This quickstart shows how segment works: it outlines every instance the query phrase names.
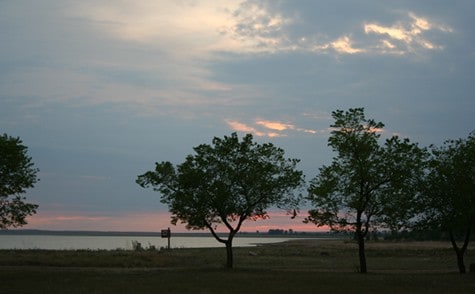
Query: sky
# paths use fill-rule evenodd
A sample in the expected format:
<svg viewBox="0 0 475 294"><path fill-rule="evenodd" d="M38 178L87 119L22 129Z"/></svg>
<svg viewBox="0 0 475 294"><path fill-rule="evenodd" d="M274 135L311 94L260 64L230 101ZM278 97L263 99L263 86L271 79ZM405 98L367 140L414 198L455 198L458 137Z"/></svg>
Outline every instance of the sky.
<svg viewBox="0 0 475 294"><path fill-rule="evenodd" d="M160 202L160 195L135 183L136 176L153 169L155 162L168 161L178 165L198 145L235 132L241 136L251 132L258 143L270 142L285 150L287 157L301 159L299 166L308 181L317 175L319 166L330 163L333 155L327 144L332 111L364 106L366 116L385 123L383 138L397 134L423 146L440 145L446 140L467 137L475 128L475 18L475 0L398 0L325 1L321 0L270 1L204 0L133 0L127 1L75 0L0 0L0 132L22 139L39 172L40 182L25 194L29 201L39 204L37 214L31 217L25 229L127 231L156 231L170 226L168 208ZM304 206L300 215L294 220L277 210L270 210L271 220L247 221L243 230L250 231L281 228L302 231L318 230L314 225L301 223L308 207ZM183 226L172 227L172 231L184 231Z"/></svg>

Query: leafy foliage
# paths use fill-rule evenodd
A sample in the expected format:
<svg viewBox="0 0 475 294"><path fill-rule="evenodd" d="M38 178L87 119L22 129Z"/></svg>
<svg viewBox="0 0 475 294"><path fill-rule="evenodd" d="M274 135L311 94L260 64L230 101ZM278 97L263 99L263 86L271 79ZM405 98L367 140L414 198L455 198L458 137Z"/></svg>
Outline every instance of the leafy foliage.
<svg viewBox="0 0 475 294"><path fill-rule="evenodd" d="M475 221L475 133L473 133L466 139L452 140L446 141L442 147L438 147L432 146L432 155L429 165L429 170L425 179L425 184L423 187L423 193L419 203L422 207L421 211L424 212L421 216L420 223L427 227L439 229L445 231L467 226Z"/></svg>
<svg viewBox="0 0 475 294"><path fill-rule="evenodd" d="M306 221L314 223L318 226L329 226L335 230L354 230L364 252L364 239L372 227L386 226L394 230L399 230L406 225L415 194L414 184L420 176L423 169L426 152L408 140L394 136L386 140L382 146L378 143L384 124L365 117L363 108L355 108L347 111L337 110L332 113L335 123L331 126L333 130L329 139L329 145L337 155L330 166L324 166L319 169L319 173L310 183L308 200L316 207L310 211Z"/></svg>
<svg viewBox="0 0 475 294"><path fill-rule="evenodd" d="M394 230L398 230L405 226L407 217L410 213L409 207L413 206L413 197L416 193L415 185L420 177L424 166L425 150L405 139L394 136L386 140L381 147L378 142L384 124L364 117L364 108L356 108L345 112L338 110L332 113L336 122L331 126L333 130L329 139L329 146L339 155L334 157L331 165L320 168L319 173L310 183L309 198L316 208L310 211L310 215L307 220L321 226L327 225L336 230L354 230L359 221L365 225L362 232L365 236L372 222L375 226L387 226Z"/></svg>
<svg viewBox="0 0 475 294"><path fill-rule="evenodd" d="M475 228L475 133L471 133L467 139L450 140L446 141L442 147L438 147L432 146L432 155L429 162L428 171L423 184L421 185L422 191L418 206L420 210L419 219L415 227L425 229L435 229L449 233L452 244L457 254L460 272L465 272L465 267L463 264L463 256L466 249L472 233ZM460 248L455 241L462 240L463 245Z"/></svg>
<svg viewBox="0 0 475 294"><path fill-rule="evenodd" d="M230 246L233 237L240 229L243 222L248 219L268 218L267 209L272 206L288 209L297 209L300 199L295 193L303 183L303 176L301 171L296 170L298 159L285 159L283 150L270 143L260 145L254 142L252 135L248 134L240 141L235 132L230 137L226 136L222 139L215 137L211 145L203 144L193 148L196 154L187 156L185 162L176 166L169 162L156 163L155 170L147 172L137 178L137 183L143 187L152 187L161 194L161 202L168 204L172 217L172 224L180 222L185 223L188 229L209 229L213 235L218 241ZM216 234L216 229L222 223L229 231L228 239L224 239Z"/></svg>
<svg viewBox="0 0 475 294"><path fill-rule="evenodd" d="M26 217L35 213L38 205L24 202L26 199L20 195L26 192L27 188L32 188L37 181L36 175L38 171L34 166L31 159L27 154L27 147L23 145L21 139L11 137L4 133L0 138L0 229L5 229L9 227L14 227L21 226L26 224Z"/></svg>

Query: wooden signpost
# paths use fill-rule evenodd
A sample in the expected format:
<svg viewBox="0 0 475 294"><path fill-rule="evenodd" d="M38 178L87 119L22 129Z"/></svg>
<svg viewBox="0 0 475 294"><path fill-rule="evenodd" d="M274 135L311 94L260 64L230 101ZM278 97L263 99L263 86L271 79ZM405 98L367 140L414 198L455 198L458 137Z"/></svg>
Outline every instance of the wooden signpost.
<svg viewBox="0 0 475 294"><path fill-rule="evenodd" d="M170 242L171 236L171 232L170 228L166 229L162 229L161 232L161 237L164 238L168 238L168 249L170 249Z"/></svg>

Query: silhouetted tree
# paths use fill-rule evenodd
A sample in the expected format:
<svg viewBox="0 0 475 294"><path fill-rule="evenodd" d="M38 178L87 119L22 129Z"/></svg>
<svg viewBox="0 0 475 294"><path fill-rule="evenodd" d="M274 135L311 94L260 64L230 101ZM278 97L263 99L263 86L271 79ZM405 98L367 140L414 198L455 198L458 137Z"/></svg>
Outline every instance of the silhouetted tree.
<svg viewBox="0 0 475 294"><path fill-rule="evenodd" d="M21 196L28 188L32 188L37 181L36 175L39 170L33 167L32 159L27 154L27 147L23 145L21 139L11 137L6 134L0 135L0 229L6 229L10 227L16 227L25 225L27 223L25 219L26 217L35 213L38 205L25 202L26 198Z"/></svg>
<svg viewBox="0 0 475 294"><path fill-rule="evenodd" d="M185 162L176 166L169 162L156 163L155 169L137 177L137 183L143 187L152 187L161 193L161 202L168 204L172 217L172 223L185 223L188 229L200 230L209 229L213 236L220 242L225 244L227 252L227 267L231 268L233 264L232 244L234 236L238 233L244 221L248 219L269 218L266 209L274 205L286 209L296 208L300 200L300 195L296 195L297 190L303 183L303 176L301 171L296 170L297 159L285 159L283 150L270 143L261 145L254 142L252 135L248 134L240 141L235 132L230 137L226 136L222 139L215 137L211 145L203 144L193 148L196 154L187 156ZM219 224L223 224L228 231L227 238L220 237L216 231Z"/></svg>
<svg viewBox="0 0 475 294"><path fill-rule="evenodd" d="M467 139L451 140L446 141L442 147L431 146L431 157L429 162L428 171L424 182L421 186L423 191L419 200L420 213L416 227L420 229L436 229L440 231L448 233L449 238L455 252L460 273L465 273L464 256L469 243L471 234L475 228L475 133L471 133ZM458 245L457 241L462 241L462 246Z"/></svg>
<svg viewBox="0 0 475 294"><path fill-rule="evenodd" d="M381 147L378 142L384 124L365 117L363 108L357 108L346 111L338 110L331 113L336 122L331 126L333 130L328 141L329 146L337 153L330 166L324 166L319 169L319 173L310 183L308 198L316 208L309 211L309 215L305 221L314 223L318 226L329 226L334 230L354 230L359 249L360 273L367 273L365 250L365 239L372 226L385 226L394 229L404 227L412 206L415 193L414 188L414 183L420 175L423 167L425 151L406 139L401 140L396 136L387 139Z"/></svg>

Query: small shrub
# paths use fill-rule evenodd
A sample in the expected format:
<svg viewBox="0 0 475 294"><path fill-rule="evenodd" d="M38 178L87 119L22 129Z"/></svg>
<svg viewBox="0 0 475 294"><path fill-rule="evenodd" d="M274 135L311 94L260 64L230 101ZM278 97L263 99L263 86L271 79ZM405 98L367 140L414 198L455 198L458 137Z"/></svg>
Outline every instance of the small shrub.
<svg viewBox="0 0 475 294"><path fill-rule="evenodd" d="M142 251L145 249L143 248L141 243L135 240L132 240L132 249L135 251Z"/></svg>

